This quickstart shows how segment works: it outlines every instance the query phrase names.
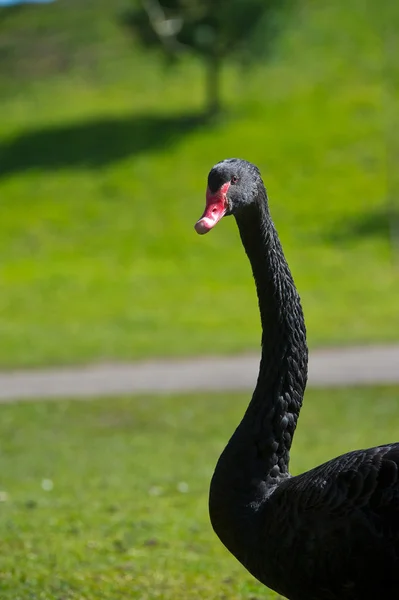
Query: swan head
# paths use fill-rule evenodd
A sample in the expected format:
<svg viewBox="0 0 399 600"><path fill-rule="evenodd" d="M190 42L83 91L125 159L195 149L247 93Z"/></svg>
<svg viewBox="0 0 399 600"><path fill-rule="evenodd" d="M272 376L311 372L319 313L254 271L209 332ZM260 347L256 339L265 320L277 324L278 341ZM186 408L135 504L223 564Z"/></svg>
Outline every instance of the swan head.
<svg viewBox="0 0 399 600"><path fill-rule="evenodd" d="M195 225L195 230L200 234L204 234L214 227L221 218L228 215L237 215L257 200L261 186L264 188L259 169L251 163L241 159L234 158L230 158L217 163L210 171L208 177L208 182L206 194L206 205L205 210L202 216Z"/></svg>

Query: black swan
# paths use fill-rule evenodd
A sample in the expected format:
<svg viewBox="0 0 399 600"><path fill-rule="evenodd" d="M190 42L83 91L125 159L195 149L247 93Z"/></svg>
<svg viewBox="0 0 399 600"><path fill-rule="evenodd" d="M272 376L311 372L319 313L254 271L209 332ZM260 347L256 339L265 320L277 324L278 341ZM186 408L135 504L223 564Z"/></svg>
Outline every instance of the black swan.
<svg viewBox="0 0 399 600"><path fill-rule="evenodd" d="M230 552L262 583L291 600L399 600L399 443L350 452L298 476L289 475L289 453L306 385L308 356L305 325L300 300L269 212L267 194L258 169L251 163L238 159L227 159L215 165L209 173L204 214L194 227L199 234L207 233L224 215L235 215L242 242L251 264L257 290L262 328L262 351L258 380L251 400L242 420L219 458L210 487L209 508L212 525L217 535Z"/></svg>

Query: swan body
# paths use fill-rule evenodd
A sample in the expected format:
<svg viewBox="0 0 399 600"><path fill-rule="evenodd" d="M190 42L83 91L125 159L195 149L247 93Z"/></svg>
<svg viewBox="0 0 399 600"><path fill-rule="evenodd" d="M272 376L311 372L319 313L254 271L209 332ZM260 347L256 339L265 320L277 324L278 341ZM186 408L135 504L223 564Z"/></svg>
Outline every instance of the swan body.
<svg viewBox="0 0 399 600"><path fill-rule="evenodd" d="M262 352L257 384L246 412L219 459L211 483L209 501L210 516L213 528L224 545L260 582L291 600L354 600L399 599L399 443L350 452L293 478L289 472L289 455L306 385L308 357L305 326L300 300L269 212L267 194L258 169L252 164L240 159L227 159L215 165L209 173L205 212L195 226L198 233L206 233L225 215L234 214L242 242L251 264L257 290L262 327Z"/></svg>

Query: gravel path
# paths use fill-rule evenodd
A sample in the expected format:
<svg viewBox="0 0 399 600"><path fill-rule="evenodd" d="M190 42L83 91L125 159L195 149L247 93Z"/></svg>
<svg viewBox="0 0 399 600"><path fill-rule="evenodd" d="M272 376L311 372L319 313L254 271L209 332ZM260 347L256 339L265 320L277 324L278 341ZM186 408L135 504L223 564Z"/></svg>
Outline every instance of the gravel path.
<svg viewBox="0 0 399 600"><path fill-rule="evenodd" d="M24 370L0 373L0 402L8 402L17 400L42 398L55 399L62 397L83 399L93 397L141 393L160 394L182 392L229 390L250 390L254 388L259 362L259 355L250 354L228 357L208 357L179 360L153 360L134 363L102 364L87 366L37 370ZM317 350L311 353L309 365L309 385L318 387L379 384L384 383L399 383L399 344L383 346L354 347Z"/></svg>

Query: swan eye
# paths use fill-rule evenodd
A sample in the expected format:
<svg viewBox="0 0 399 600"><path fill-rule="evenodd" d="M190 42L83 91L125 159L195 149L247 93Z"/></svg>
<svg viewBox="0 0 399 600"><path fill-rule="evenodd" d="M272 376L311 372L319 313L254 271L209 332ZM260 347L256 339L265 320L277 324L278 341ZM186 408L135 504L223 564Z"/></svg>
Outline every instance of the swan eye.
<svg viewBox="0 0 399 600"><path fill-rule="evenodd" d="M235 175L231 177L231 182L232 184L236 184L237 183L239 179L237 175L236 177Z"/></svg>

